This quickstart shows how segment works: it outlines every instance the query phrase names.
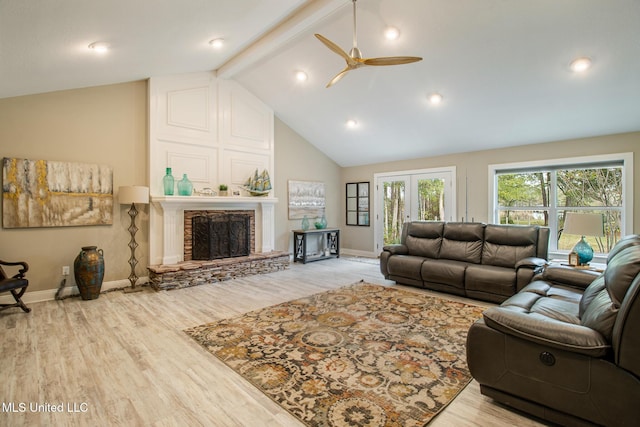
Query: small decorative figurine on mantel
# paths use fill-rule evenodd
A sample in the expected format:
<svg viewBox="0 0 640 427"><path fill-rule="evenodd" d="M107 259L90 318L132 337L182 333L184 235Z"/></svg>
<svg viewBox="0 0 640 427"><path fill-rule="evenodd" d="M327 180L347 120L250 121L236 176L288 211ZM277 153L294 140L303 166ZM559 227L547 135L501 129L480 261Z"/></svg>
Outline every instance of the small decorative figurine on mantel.
<svg viewBox="0 0 640 427"><path fill-rule="evenodd" d="M243 188L250 193L251 196L267 196L272 188L269 175L266 169L260 174L258 173L258 169L256 169L253 177L249 177L245 184Z"/></svg>

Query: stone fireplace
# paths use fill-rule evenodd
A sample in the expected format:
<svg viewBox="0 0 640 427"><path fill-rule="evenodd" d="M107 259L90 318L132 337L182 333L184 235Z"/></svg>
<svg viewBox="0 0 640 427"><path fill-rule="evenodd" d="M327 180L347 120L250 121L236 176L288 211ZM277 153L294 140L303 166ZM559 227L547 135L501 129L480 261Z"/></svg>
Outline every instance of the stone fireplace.
<svg viewBox="0 0 640 427"><path fill-rule="evenodd" d="M151 286L157 290L166 290L213 283L240 277L277 271L289 268L289 253L280 251L274 251L275 229L274 205L278 199L263 197L249 197L151 196L152 202L162 214L161 218L162 234L150 236L150 246L155 259L161 261L148 267ZM207 259L199 260L194 259L193 245L194 225L193 218L198 218L196 228L208 228L203 239L207 240ZM220 247L219 237L225 234L229 249L229 256L210 255L212 232L215 239L214 246ZM238 233L243 228L248 229L248 236L244 244L248 249L248 255L240 255L237 251ZM229 221L235 222L234 231L228 229ZM211 226L211 218L215 218L214 223L221 222L225 223ZM227 218L223 221L216 221L221 218Z"/></svg>

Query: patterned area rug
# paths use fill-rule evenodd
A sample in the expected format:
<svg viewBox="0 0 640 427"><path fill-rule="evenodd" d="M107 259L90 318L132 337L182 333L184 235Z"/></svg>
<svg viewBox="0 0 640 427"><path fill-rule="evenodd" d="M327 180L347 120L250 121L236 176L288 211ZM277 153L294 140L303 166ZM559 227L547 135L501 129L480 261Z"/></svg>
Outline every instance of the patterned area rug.
<svg viewBox="0 0 640 427"><path fill-rule="evenodd" d="M205 348L308 426L423 426L450 402L472 380L466 365L465 344L468 327L481 316L483 308L408 291L361 282L351 286L314 295L245 314L238 317L190 328L184 331Z"/></svg>

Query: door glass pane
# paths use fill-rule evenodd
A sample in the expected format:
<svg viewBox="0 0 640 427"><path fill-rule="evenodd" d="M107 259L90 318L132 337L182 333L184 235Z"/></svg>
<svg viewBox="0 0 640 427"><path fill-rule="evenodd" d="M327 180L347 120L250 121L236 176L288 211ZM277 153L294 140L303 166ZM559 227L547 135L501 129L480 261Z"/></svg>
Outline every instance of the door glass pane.
<svg viewBox="0 0 640 427"><path fill-rule="evenodd" d="M444 184L445 180L440 178L433 179L418 179L418 220L433 220L435 221L442 220L445 216L444 208L445 204Z"/></svg>
<svg viewBox="0 0 640 427"><path fill-rule="evenodd" d="M404 180L400 181L385 181L383 184L383 213L384 235L384 245L400 243L402 229L405 219L405 197L406 185Z"/></svg>

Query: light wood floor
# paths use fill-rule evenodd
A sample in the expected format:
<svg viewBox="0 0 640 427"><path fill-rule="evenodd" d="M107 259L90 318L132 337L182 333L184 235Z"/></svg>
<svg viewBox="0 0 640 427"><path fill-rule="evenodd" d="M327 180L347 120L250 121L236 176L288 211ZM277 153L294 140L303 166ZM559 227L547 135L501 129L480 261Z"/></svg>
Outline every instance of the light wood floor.
<svg viewBox="0 0 640 427"><path fill-rule="evenodd" d="M0 366L1 382L0 425L7 426L298 426L302 424L216 359L183 333L183 329L319 292L351 284L360 280L389 285L394 283L383 280L377 265L340 258L307 264L294 264L286 271L179 290L155 292L147 288L141 293L127 294L117 291L103 294L95 301L82 301L79 297L33 304L30 315L14 308L0 313L0 328L2 335ZM544 425L498 405L480 394L478 383L472 382L429 426L533 426ZM53 412L61 404L63 413ZM11 402L16 412L9 412Z"/></svg>

